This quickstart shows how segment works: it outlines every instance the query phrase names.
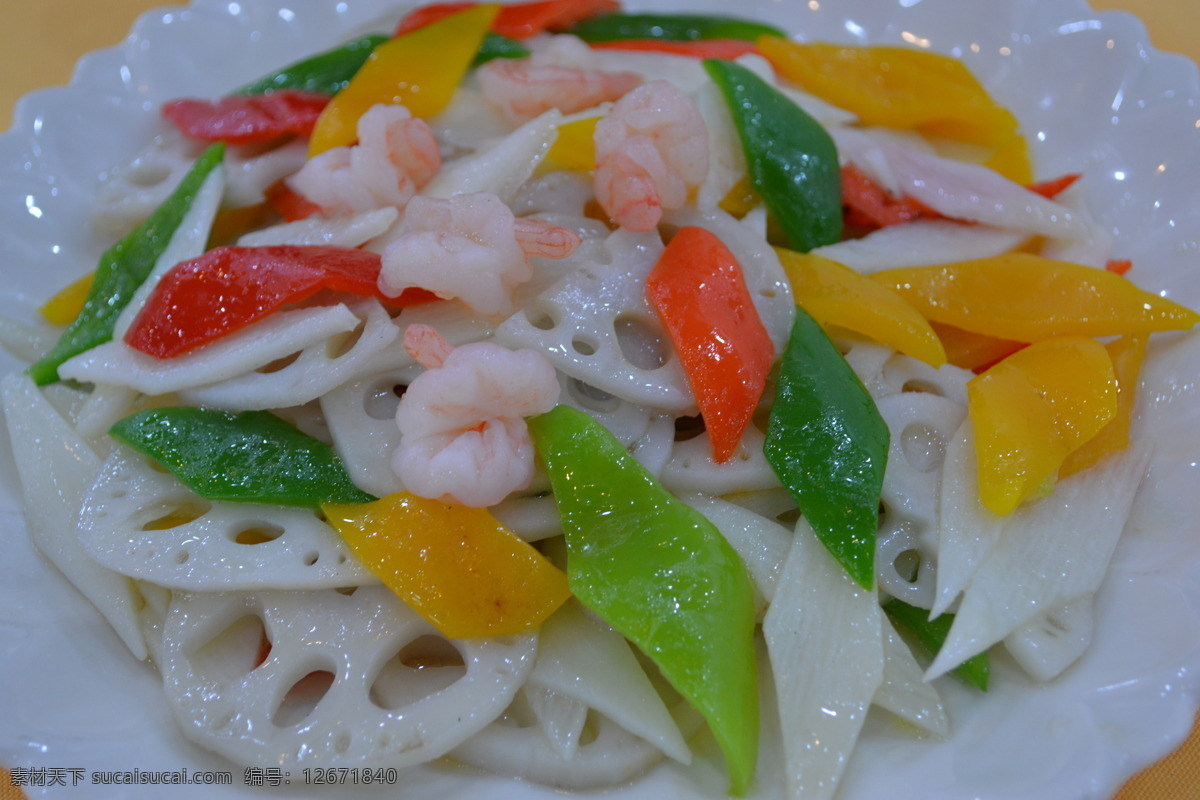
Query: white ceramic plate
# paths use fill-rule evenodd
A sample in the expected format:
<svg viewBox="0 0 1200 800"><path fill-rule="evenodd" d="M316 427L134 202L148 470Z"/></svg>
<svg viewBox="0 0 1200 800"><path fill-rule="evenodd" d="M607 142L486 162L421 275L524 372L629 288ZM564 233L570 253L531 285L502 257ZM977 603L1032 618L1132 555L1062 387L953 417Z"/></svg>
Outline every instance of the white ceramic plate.
<svg viewBox="0 0 1200 800"><path fill-rule="evenodd" d="M992 692L981 698L949 681L945 686L955 731L944 743L916 739L875 718L847 770L841 798L1066 800L1109 797L1127 776L1171 750L1190 726L1200 693L1200 380L1200 336L1162 337L1146 372L1139 430L1159 441L1151 473L1099 601L1096 642L1083 660L1050 686L1033 686L1000 660ZM1092 211L1117 237L1118 257L1134 259L1133 280L1200 307L1200 89L1194 64L1152 51L1143 27L1129 15L1096 13L1072 0L740 0L737 13L770 21L809 39L916 45L960 56L1005 105L1014 110L1033 144L1039 177L1081 171ZM197 0L194 6L146 14L122 47L94 54L81 62L71 87L37 93L21 102L12 132L0 139L0 314L31 320L35 306L71 278L90 269L107 243L91 237L85 220L103 169L130 159L159 125L156 104L175 96L216 95L306 53L332 45L389 10L384 0L329 2L274 0ZM168 716L154 672L134 660L67 583L32 552L26 542L11 458L3 456L0 473L0 765L81 770L83 785L28 790L31 796L86 798L345 796L348 787L305 788L299 775L280 791L246 787L237 768L230 788L90 785L93 770L230 769L182 739ZM387 796L510 798L557 795L500 780L427 771L404 775L404 788L388 788ZM690 775L667 767L614 796L633 799L719 796L725 782L718 769L703 760ZM695 0L688 8L729 13L721 0ZM639 8L684 8L671 0L643 1ZM19 367L9 356L0 356L0 372ZM764 791L778 785L771 775L759 776Z"/></svg>

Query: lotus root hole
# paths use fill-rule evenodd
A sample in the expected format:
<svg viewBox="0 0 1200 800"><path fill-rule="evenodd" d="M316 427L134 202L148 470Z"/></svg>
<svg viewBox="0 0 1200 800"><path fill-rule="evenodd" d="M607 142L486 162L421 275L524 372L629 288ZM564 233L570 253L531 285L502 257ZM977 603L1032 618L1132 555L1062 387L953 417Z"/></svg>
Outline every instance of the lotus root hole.
<svg viewBox="0 0 1200 800"><path fill-rule="evenodd" d="M197 675L220 686L226 686L245 677L266 659L271 647L262 618L253 614L247 614L236 619L196 650L191 657L192 666Z"/></svg>
<svg viewBox="0 0 1200 800"><path fill-rule="evenodd" d="M407 644L382 667L371 687L369 694L370 699L377 707L391 711L405 707L427 696L447 688L466 674L466 668L460 652L447 640L439 636L425 635Z"/></svg>
<svg viewBox="0 0 1200 800"><path fill-rule="evenodd" d="M901 449L908 463L921 473L931 473L940 467L945 457L945 442L941 434L928 425L921 423L913 423L903 429L900 441Z"/></svg>
<svg viewBox="0 0 1200 800"><path fill-rule="evenodd" d="M298 725L310 716L332 686L336 676L328 670L316 670L305 675L294 684L284 697L272 718L273 724L281 729Z"/></svg>
<svg viewBox="0 0 1200 800"><path fill-rule="evenodd" d="M639 369L648 370L658 369L667 363L671 351L665 346L656 326L643 316L634 314L621 314L614 322L614 327L621 352L626 361Z"/></svg>
<svg viewBox="0 0 1200 800"><path fill-rule="evenodd" d="M194 502L190 501L155 510L155 515L141 526L142 531L153 531L166 530L182 526L191 523L211 510L211 505L198 500Z"/></svg>
<svg viewBox="0 0 1200 800"><path fill-rule="evenodd" d="M264 522L258 521L248 524L236 531L233 537L233 541L242 545L256 545L273 541L278 538L284 533L284 529L277 525Z"/></svg>

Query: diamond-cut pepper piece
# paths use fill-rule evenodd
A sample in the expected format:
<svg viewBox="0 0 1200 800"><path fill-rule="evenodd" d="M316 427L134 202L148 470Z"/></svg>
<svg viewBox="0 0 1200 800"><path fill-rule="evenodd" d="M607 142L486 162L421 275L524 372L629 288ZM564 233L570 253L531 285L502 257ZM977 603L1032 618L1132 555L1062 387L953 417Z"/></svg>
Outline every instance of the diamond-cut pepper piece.
<svg viewBox="0 0 1200 800"><path fill-rule="evenodd" d="M594 136L596 126L602 117L594 116L579 119L564 123L558 127L558 135L547 154L547 159L564 168L582 171L592 171L596 165Z"/></svg>
<svg viewBox="0 0 1200 800"><path fill-rule="evenodd" d="M1117 384L1112 362L1103 345L1085 337L1063 337L1041 341L1017 352L970 381L967 385L970 417L975 436L980 498L985 507L1000 515L1011 513L1025 500L1046 492L1050 488L1067 456L1100 431L1117 413Z"/></svg>
<svg viewBox="0 0 1200 800"><path fill-rule="evenodd" d="M842 200L837 148L827 130L789 98L746 67L734 62L718 59L706 59L703 63L705 70L720 90L738 132L751 182L786 237L788 246L802 252L839 241L842 231Z"/></svg>
<svg viewBox="0 0 1200 800"><path fill-rule="evenodd" d="M29 374L39 386L59 381L58 367L71 357L111 340L117 319L154 269L155 264L165 251L210 174L223 162L225 144L213 144L203 153L169 197L138 227L102 255L95 271L95 278L81 310L52 350L29 368Z"/></svg>
<svg viewBox="0 0 1200 800"><path fill-rule="evenodd" d="M381 103L405 106L415 118L433 117L447 105L475 57L500 6L489 4L471 7L377 46L353 78L328 104L317 121L310 140L309 155L315 155L331 148L354 143L357 138L357 122L372 106Z"/></svg>
<svg viewBox="0 0 1200 800"><path fill-rule="evenodd" d="M946 354L937 335L922 315L894 291L843 265L820 256L777 248L778 255L791 283L796 302L823 325L839 327L859 333L936 367L946 363Z"/></svg>
<svg viewBox="0 0 1200 800"><path fill-rule="evenodd" d="M695 396L711 440L715 462L726 462L734 453L764 391L767 376L774 359L774 347L754 305L738 261L718 237L706 229L688 226L677 231L646 280L647 296L668 333Z"/></svg>
<svg viewBox="0 0 1200 800"><path fill-rule="evenodd" d="M1026 343L1007 340L962 330L955 327L934 322L931 326L938 336L946 352L947 362L955 366L977 372L982 372L1013 353L1025 347Z"/></svg>
<svg viewBox="0 0 1200 800"><path fill-rule="evenodd" d="M162 359L181 355L252 324L290 303L300 302L323 290L376 298L395 307L433 300L431 293L413 289L393 298L382 294L377 286L381 264L380 255L364 250L318 245L281 245L258 247L219 247L197 258L180 263L166 273L125 335L125 342L134 349Z"/></svg>
<svg viewBox="0 0 1200 800"><path fill-rule="evenodd" d="M1104 345L1112 361L1117 382L1117 407L1115 416L1094 436L1085 442L1067 457L1059 472L1060 479L1090 467L1109 455L1122 450L1129 445L1133 409L1140 370L1145 357L1149 337L1143 334L1123 336Z"/></svg>
<svg viewBox="0 0 1200 800"><path fill-rule="evenodd" d="M95 278L95 272L84 275L61 289L39 308L39 312L48 323L56 325L68 325L78 317L85 303Z"/></svg>
<svg viewBox="0 0 1200 800"><path fill-rule="evenodd" d="M565 602L569 595L566 575L532 546L505 527L486 510L422 498L408 493L397 493L367 504L329 504L321 507L328 520L358 558L391 590L449 638L473 638L516 634L537 626Z"/></svg>
<svg viewBox="0 0 1200 800"><path fill-rule="evenodd" d="M1143 290L1114 272L1019 252L994 257L941 265L890 270L874 274L871 278L897 291L932 322L1011 341L1034 342L1051 337L1073 335L1090 337L1189 329L1200 320L1199 314L1163 297Z"/></svg>
<svg viewBox="0 0 1200 800"><path fill-rule="evenodd" d="M996 103L961 61L921 49L885 46L853 46L825 43L801 43L778 37L761 37L757 42L760 50L783 76L816 95L857 115L865 125L918 130L925 134L996 147L1004 145L1017 127L1017 120L1007 109Z"/></svg>
<svg viewBox="0 0 1200 800"><path fill-rule="evenodd" d="M253 95L232 95L213 101L189 98L173 100L162 106L162 114L185 135L202 141L238 144L269 141L287 135L309 136L330 99L327 95L288 89Z"/></svg>
<svg viewBox="0 0 1200 800"><path fill-rule="evenodd" d="M926 136L984 147L983 162L1015 182L1027 183L1032 175L1027 143L1018 131L1016 116L996 102L960 60L916 48L881 46L852 46L824 43L801 43L778 37L763 37L757 40L758 47L780 74L817 96L856 114L865 125L917 130Z"/></svg>
<svg viewBox="0 0 1200 800"><path fill-rule="evenodd" d="M618 9L620 4L614 0L535 0L535 2L516 3L503 6L491 26L492 32L516 40L525 39L546 31L560 31L577 22ZM451 14L478 5L473 2L439 2L416 8L402 19L396 30L396 35L407 33L428 25Z"/></svg>
<svg viewBox="0 0 1200 800"><path fill-rule="evenodd" d="M117 422L110 431L112 438L152 458L200 496L208 499L317 508L320 504L332 502L359 503L376 499L355 486L333 448L295 428L292 424L266 411L249 411L236 414L192 407L172 407L140 411Z"/></svg>
<svg viewBox="0 0 1200 800"><path fill-rule="evenodd" d="M764 454L783 485L787 489L823 544L862 587L874 588L874 561L879 504L891 435L872 398L819 324L799 307L780 367L775 402L768 424Z"/></svg>
<svg viewBox="0 0 1200 800"><path fill-rule="evenodd" d="M742 560L708 519L670 494L637 462L611 433L585 413L563 405L527 420L539 455L545 464L562 521L568 552L568 574L571 590L580 601L649 656L666 679L704 716L724 753L734 794L742 794L752 782L757 756L758 722L757 671L753 640L755 625L753 588Z"/></svg>

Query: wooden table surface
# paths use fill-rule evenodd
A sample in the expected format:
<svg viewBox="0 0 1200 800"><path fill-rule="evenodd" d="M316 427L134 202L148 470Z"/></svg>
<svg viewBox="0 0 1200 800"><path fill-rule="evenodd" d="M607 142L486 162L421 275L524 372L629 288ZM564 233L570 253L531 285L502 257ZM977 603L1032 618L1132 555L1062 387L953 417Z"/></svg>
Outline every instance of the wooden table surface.
<svg viewBox="0 0 1200 800"><path fill-rule="evenodd" d="M68 82L76 59L88 51L116 44L124 37L139 13L166 4L161 0L2 0L4 22L0 29L0 130L7 130L11 122L12 106L20 96L35 89ZM1200 4L1193 0L1091 0L1092 7L1105 10L1125 10L1137 14L1146 24L1155 47L1200 59ZM1176 753L1132 779L1115 800L1200 800L1200 726ZM96 13L81 14L83 8L93 9ZM0 800L4 800L4 787L0 787Z"/></svg>

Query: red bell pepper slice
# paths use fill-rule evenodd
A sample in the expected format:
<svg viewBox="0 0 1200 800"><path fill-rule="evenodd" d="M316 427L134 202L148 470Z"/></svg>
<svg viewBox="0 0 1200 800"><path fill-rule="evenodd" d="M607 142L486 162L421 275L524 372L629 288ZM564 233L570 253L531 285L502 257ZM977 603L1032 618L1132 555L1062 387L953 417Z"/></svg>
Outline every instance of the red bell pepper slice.
<svg viewBox="0 0 1200 800"><path fill-rule="evenodd" d="M906 222L919 218L930 219L945 219L942 214L909 196L894 196L853 164L847 164L841 169L843 201L845 211L844 219L847 226L870 230ZM1026 186L1030 190L1050 200L1079 180L1080 174L1067 174L1062 176Z"/></svg>
<svg viewBox="0 0 1200 800"><path fill-rule="evenodd" d="M381 295L377 284L382 257L368 251L328 246L301 246L283 245L263 247L218 247L197 258L180 263L164 275L123 340L138 351L163 359L181 355L243 328L290 303L298 303L323 290L377 298L391 306L401 307L435 299L423 290L407 291L395 299Z"/></svg>
<svg viewBox="0 0 1200 800"><path fill-rule="evenodd" d="M697 227L682 227L671 240L647 280L647 296L666 329L687 375L711 439L715 461L721 463L732 457L762 395L774 356L774 347L754 305L737 260L720 239L710 231Z"/></svg>
<svg viewBox="0 0 1200 800"><path fill-rule="evenodd" d="M1131 260L1123 259L1109 259L1105 265L1105 269L1110 272L1123 276L1129 272L1133 265Z"/></svg>
<svg viewBox="0 0 1200 800"><path fill-rule="evenodd" d="M478 5L478 2L450 2L436 3L419 7L408 13L399 23L392 36L400 36L423 27L458 12Z"/></svg>
<svg viewBox="0 0 1200 800"><path fill-rule="evenodd" d="M652 39L623 39L589 43L591 48L601 50L616 50L666 53L702 59L712 58L732 60L747 54L759 54L758 50L753 42L739 39L717 39L686 41L676 41Z"/></svg>
<svg viewBox="0 0 1200 800"><path fill-rule="evenodd" d="M850 227L874 229L910 221L934 212L923 204L907 196L894 196L852 163L841 168L842 192L845 224Z"/></svg>
<svg viewBox="0 0 1200 800"><path fill-rule="evenodd" d="M1078 173L1066 174L1056 178L1032 184L1027 187L1029 190L1039 194L1048 199L1052 199L1075 183L1082 176Z"/></svg>
<svg viewBox="0 0 1200 800"><path fill-rule="evenodd" d="M220 141L236 144L267 141L290 134L309 136L318 118L330 99L327 95L295 90L280 90L265 94L244 96L232 95L213 101L194 99L181 99L167 102L161 111L183 134L196 139L213 142Z"/></svg>
<svg viewBox="0 0 1200 800"><path fill-rule="evenodd" d="M542 0L537 2L503 6L492 25L492 32L514 39L524 39L546 31L561 31L573 24L600 14L619 10L620 6L616 0ZM403 18L394 32L395 37L410 32L457 12L479 4L474 2L444 2L427 5L416 9Z"/></svg>

